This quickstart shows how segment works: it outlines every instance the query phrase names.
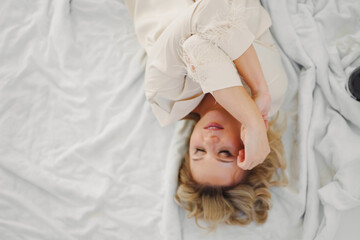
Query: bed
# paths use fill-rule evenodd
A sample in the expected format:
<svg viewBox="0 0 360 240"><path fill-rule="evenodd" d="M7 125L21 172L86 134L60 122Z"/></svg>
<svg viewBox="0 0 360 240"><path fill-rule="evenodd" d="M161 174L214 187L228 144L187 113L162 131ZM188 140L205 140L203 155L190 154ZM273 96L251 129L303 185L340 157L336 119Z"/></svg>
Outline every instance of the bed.
<svg viewBox="0 0 360 240"><path fill-rule="evenodd" d="M289 80L289 87L281 114L288 117L288 127L283 137L288 166L289 186L271 189L273 206L264 225L251 224L245 227L220 225L213 233L198 228L174 202L173 197L177 181L177 173L191 125L187 120L161 129L142 93L146 56L137 41L131 20L121 0L15 0L3 0L0 5L0 240L50 240L189 239L348 239L358 239L360 216L360 103L351 98L345 88L349 75L360 63L360 2L349 0L263 0L262 4L269 12L273 21L272 32L276 40Z"/></svg>

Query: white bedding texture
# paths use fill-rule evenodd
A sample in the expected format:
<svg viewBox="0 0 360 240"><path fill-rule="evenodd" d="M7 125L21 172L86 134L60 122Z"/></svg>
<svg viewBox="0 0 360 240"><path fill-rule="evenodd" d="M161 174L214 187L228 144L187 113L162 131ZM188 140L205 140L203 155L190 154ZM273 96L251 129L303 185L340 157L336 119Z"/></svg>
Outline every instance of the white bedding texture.
<svg viewBox="0 0 360 240"><path fill-rule="evenodd" d="M131 20L121 0L1 0L0 5L0 240L165 240L220 239L281 240L296 239L303 240L360 239L360 103L351 98L345 87L352 71L360 65L360 1L350 0L261 0L273 20L272 31L290 82L281 116L288 116L288 127L283 137L288 166L286 171L289 179L288 187L271 189L273 206L264 225L251 224L245 227L221 225L213 232L200 229L174 201L178 168L185 150L191 122L182 121L162 129L152 113L143 91L146 56L137 41Z"/></svg>

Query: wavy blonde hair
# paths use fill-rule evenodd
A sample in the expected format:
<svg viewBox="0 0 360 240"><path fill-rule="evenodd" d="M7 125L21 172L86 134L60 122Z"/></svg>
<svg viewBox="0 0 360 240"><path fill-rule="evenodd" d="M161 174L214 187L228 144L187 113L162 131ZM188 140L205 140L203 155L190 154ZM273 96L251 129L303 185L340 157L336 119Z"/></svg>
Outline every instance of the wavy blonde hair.
<svg viewBox="0 0 360 240"><path fill-rule="evenodd" d="M189 211L188 218L195 217L195 222L198 227L203 228L198 222L199 219L204 220L211 224L207 228L211 230L216 228L218 224L223 223L231 225L246 225L253 221L257 223L264 223L268 216L268 212L271 207L271 196L269 188L273 186L283 186L287 185L287 178L284 171L286 167L286 161L284 155L284 149L281 138L286 128L285 120L281 124L276 123L279 113L274 120L269 125L269 130L267 134L271 151L263 163L250 170L246 180L234 186L227 187L215 186L211 186L195 182L191 174L189 155L185 156L179 170L178 187L175 196L175 200L178 205Z"/></svg>

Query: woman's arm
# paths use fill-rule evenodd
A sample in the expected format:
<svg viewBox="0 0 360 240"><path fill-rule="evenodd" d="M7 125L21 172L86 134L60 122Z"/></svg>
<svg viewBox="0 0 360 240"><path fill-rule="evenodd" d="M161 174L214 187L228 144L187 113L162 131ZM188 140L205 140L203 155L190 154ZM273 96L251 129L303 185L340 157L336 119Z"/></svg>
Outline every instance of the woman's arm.
<svg viewBox="0 0 360 240"><path fill-rule="evenodd" d="M253 128L259 125L264 125L263 119L257 106L249 95L244 87L240 86L235 86L237 87L233 87L217 90L212 93L217 102L223 107L234 117L246 127Z"/></svg>
<svg viewBox="0 0 360 240"><path fill-rule="evenodd" d="M252 97L258 107L263 118L265 122L266 128L268 128L267 116L270 110L271 104L271 97L269 91L268 86L264 78L263 72L258 58L255 49L252 44L242 55L233 61L236 67L238 72L242 77L250 88L251 89Z"/></svg>
<svg viewBox="0 0 360 240"><path fill-rule="evenodd" d="M264 78L260 64L253 46L251 45L242 55L233 61L239 73L244 79L251 89L253 96L253 100L248 94L244 87L232 87L214 91L213 94L217 102L221 105L240 122L242 123L242 130L241 137L245 146L245 157L242 149L239 153L238 165L244 169L250 169L263 162L270 151L269 145L266 133L267 127L267 114L270 108L271 101L267 85Z"/></svg>
<svg viewBox="0 0 360 240"><path fill-rule="evenodd" d="M214 90L213 94L217 102L222 106L239 121L242 123L241 132L241 138L244 144L244 149L239 151L237 162L238 166L245 170L249 170L262 163L270 152L270 149L265 126L263 119L257 106L248 94L244 87L232 87L215 91Z"/></svg>
<svg viewBox="0 0 360 240"><path fill-rule="evenodd" d="M252 94L268 93L268 87L263 74L260 63L253 45L249 45L251 46L239 57L233 61L239 73L251 89Z"/></svg>

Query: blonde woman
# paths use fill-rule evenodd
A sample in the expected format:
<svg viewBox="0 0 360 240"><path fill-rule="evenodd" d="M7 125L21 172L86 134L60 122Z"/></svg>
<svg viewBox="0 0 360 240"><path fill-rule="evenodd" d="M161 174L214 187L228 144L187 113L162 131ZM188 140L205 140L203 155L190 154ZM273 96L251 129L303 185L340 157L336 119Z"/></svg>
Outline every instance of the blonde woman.
<svg viewBox="0 0 360 240"><path fill-rule="evenodd" d="M272 177L285 167L281 139L281 132L273 130L274 125L268 123L268 119L273 119L281 106L287 86L287 80L282 67L280 58L269 31L271 20L257 0L200 0L195 2L188 0L125 0L126 5L134 21L135 30L140 43L147 52L147 60L145 78L145 93L154 113L161 125L166 125L182 119L193 119L197 121L190 138L189 151L179 171L179 186L175 198L178 204L190 212L189 216L209 221L212 227L219 223L236 224L247 224L253 220L260 223L265 221L270 207L270 198L269 187L281 184Z"/></svg>

